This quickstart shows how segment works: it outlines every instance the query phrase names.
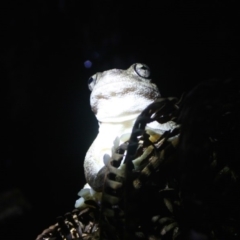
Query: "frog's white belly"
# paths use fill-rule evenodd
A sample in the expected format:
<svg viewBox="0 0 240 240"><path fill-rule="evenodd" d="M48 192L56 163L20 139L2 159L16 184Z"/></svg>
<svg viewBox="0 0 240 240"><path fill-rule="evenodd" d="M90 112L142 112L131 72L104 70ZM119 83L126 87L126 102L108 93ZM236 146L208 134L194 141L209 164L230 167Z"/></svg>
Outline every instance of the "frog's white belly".
<svg viewBox="0 0 240 240"><path fill-rule="evenodd" d="M127 141L131 133L133 125L135 120L130 120L132 121L126 121L123 123L102 123L99 128L99 132L95 141L96 141L98 146L94 149L96 150L100 150L96 152L97 156L96 157L101 160L103 155L106 154L112 155L112 147L115 145L114 142L117 138L119 140L119 144L123 143L123 142Z"/></svg>
<svg viewBox="0 0 240 240"><path fill-rule="evenodd" d="M119 123L116 122L112 123L103 123L99 124L99 132L96 138L90 147L85 157L84 165L85 173L87 180L90 176L89 175L93 176L97 174L100 169L104 166L103 157L107 153L110 157L117 146L126 141L129 139L135 119L134 119Z"/></svg>
<svg viewBox="0 0 240 240"><path fill-rule="evenodd" d="M137 117L138 116L134 119L119 123L118 122L110 123L103 123L99 124L99 132L96 138L90 147L85 157L84 166L86 179L89 180L96 176L99 171L104 165L104 155L107 154L112 157L112 154L119 145L129 140L132 130L134 124ZM164 124L160 124L157 122L153 122L147 125L146 130L148 130L149 134L160 135L165 131L173 128L174 124L171 125L171 122ZM93 189L96 189L94 185L89 181L87 181Z"/></svg>

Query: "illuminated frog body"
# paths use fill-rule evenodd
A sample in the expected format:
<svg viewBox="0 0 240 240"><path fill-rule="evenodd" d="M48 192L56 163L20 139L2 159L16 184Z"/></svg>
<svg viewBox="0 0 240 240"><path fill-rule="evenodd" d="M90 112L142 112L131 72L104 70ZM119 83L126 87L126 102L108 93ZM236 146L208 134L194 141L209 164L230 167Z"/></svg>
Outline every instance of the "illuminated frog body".
<svg viewBox="0 0 240 240"><path fill-rule="evenodd" d="M143 64L137 63L131 66L126 70L114 69L95 74L90 78L88 83L91 94L90 100L91 108L95 115L99 123L99 132L96 138L90 147L85 157L84 164L84 170L87 183L96 191L102 192L104 177L104 171L101 171L104 165L104 155L107 154L111 156L114 146L118 145L128 140L130 136L134 122L140 113L150 104L156 99L160 97L160 93L156 85L151 82L149 67ZM160 134L171 128L171 123L165 124L161 124L155 122L148 124L147 129L154 134Z"/></svg>

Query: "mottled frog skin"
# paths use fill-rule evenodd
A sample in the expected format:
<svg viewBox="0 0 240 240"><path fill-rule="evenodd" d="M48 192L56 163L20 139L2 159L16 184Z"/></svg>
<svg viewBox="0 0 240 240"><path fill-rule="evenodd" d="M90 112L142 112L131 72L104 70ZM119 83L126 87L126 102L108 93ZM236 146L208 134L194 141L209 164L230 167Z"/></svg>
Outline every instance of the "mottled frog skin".
<svg viewBox="0 0 240 240"><path fill-rule="evenodd" d="M134 122L140 113L151 103L160 96L160 92L155 84L151 82L150 75L150 68L144 64L137 63L130 66L127 70L115 69L97 73L90 78L88 84L91 92L90 101L91 108L97 118L99 125L99 133L87 152L84 162L84 170L87 183L96 191L100 191L101 193L104 179L104 172L100 171L104 165L104 155L107 154L111 156L114 146L126 141L127 141L130 136ZM162 125L156 122L148 124L148 129L156 133L156 132L160 134L164 131L172 127L166 124Z"/></svg>

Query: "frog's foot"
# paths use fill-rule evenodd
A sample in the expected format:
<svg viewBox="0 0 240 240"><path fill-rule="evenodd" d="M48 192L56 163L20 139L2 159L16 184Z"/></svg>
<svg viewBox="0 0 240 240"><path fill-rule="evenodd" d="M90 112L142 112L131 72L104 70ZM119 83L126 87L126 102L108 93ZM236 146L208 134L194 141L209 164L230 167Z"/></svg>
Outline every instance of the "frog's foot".
<svg viewBox="0 0 240 240"><path fill-rule="evenodd" d="M102 194L101 192L98 192L91 188L89 184L88 183L84 185L84 188L79 191L78 196L80 196L80 197L75 203L75 208L82 208L89 207L90 204L92 206L93 201L97 204L99 205L101 200Z"/></svg>

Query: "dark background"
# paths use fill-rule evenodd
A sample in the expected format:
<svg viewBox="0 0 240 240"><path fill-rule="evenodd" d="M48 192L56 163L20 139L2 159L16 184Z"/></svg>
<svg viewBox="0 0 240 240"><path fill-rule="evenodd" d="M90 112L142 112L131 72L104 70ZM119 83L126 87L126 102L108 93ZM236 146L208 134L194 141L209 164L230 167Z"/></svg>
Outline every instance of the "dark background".
<svg viewBox="0 0 240 240"><path fill-rule="evenodd" d="M139 1L135 2L56 0L54 1L10 1L4 6L3 23L1 27L2 49L1 53L2 83L7 82L7 87L2 87L4 99L2 133L3 147L0 164L0 239L33 239L46 228L55 222L56 217L72 210L79 191L84 184L83 169L83 160L87 150L97 133L97 123L89 105L89 92L86 80L94 73L114 68L127 68L135 62L147 63L152 71L152 76L163 96L175 96L180 97L182 93L188 91L199 82L213 78L239 78L239 52L238 47L240 38L238 20L239 11L235 1L208 1L206 5L201 1ZM86 68L83 63L88 60L93 64L90 68Z"/></svg>

